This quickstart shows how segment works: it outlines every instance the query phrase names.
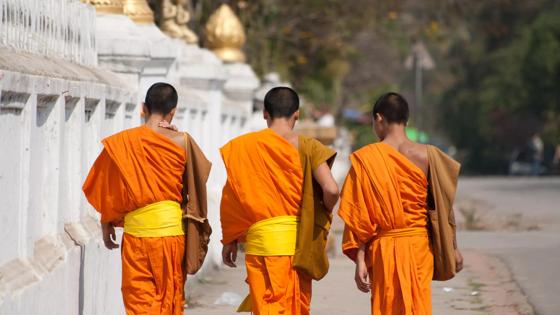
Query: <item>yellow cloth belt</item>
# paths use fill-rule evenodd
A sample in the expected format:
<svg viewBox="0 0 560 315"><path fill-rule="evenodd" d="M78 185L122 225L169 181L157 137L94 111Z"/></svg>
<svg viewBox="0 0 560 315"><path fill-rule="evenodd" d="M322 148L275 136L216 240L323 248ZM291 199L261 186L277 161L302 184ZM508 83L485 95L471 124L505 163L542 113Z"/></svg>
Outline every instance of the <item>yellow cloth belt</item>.
<svg viewBox="0 0 560 315"><path fill-rule="evenodd" d="M160 237L184 235L184 232L182 222L182 211L179 203L174 201L160 201L135 210L127 214L124 219L124 232L136 237Z"/></svg>
<svg viewBox="0 0 560 315"><path fill-rule="evenodd" d="M247 233L246 240L245 253L257 256L293 256L295 252L299 216L278 216L254 223L249 229ZM250 293L244 300L238 308L236 312L253 312Z"/></svg>
<svg viewBox="0 0 560 315"><path fill-rule="evenodd" d="M416 227L414 228L405 228L389 230L385 230L379 231L377 236L378 238L389 237L402 237L423 236L428 236L427 228L423 227Z"/></svg>
<svg viewBox="0 0 560 315"><path fill-rule="evenodd" d="M297 234L297 228L299 220L299 216L279 216L268 219L262 220L253 224L248 230L246 238L246 254L261 256L289 256L294 255L295 251Z"/></svg>

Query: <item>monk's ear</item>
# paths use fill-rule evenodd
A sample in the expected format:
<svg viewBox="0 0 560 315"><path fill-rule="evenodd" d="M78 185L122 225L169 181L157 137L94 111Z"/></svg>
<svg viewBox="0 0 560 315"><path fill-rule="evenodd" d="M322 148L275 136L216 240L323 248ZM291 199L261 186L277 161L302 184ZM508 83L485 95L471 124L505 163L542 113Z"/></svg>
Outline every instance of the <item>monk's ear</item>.
<svg viewBox="0 0 560 315"><path fill-rule="evenodd" d="M146 117L149 113L149 111L145 103L143 102L142 101L141 117Z"/></svg>
<svg viewBox="0 0 560 315"><path fill-rule="evenodd" d="M300 115L300 111L298 109L293 115L293 117L295 121L299 120Z"/></svg>
<svg viewBox="0 0 560 315"><path fill-rule="evenodd" d="M270 114L267 112L269 111L263 110L263 117L265 120L269 120L270 118Z"/></svg>
<svg viewBox="0 0 560 315"><path fill-rule="evenodd" d="M170 124L173 119L176 112L176 108L178 107L176 107L172 109L166 117L168 118L169 122Z"/></svg>

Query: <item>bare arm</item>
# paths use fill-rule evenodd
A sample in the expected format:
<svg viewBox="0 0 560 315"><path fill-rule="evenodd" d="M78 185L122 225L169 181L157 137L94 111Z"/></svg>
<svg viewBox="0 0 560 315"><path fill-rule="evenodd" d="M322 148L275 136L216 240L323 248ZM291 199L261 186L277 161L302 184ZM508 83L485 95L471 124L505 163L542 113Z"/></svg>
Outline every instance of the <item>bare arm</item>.
<svg viewBox="0 0 560 315"><path fill-rule="evenodd" d="M110 250L118 248L119 246L116 242L116 237L115 228L113 224L111 223L103 223L102 226L103 241L107 249L111 249Z"/></svg>
<svg viewBox="0 0 560 315"><path fill-rule="evenodd" d="M235 268L236 266L236 261L237 257L238 247L237 241L233 241L233 242L223 245L222 252L222 257L224 264L230 267Z"/></svg>
<svg viewBox="0 0 560 315"><path fill-rule="evenodd" d="M356 260L355 279L356 284L359 290L365 293L370 292L371 285L368 272L367 267L365 260L365 245L361 244L357 254Z"/></svg>
<svg viewBox="0 0 560 315"><path fill-rule="evenodd" d="M313 175L314 179L318 182L322 189L323 193L323 200L324 204L328 211L332 211L338 200L339 196L339 191L338 186L332 175L331 171L329 167L325 161L314 170Z"/></svg>

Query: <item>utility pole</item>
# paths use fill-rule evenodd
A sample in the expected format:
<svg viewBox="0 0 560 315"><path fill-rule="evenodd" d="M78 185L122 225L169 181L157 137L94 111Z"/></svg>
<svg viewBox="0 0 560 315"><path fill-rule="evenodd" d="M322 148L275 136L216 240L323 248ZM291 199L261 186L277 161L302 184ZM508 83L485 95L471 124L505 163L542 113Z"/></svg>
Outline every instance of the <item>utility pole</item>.
<svg viewBox="0 0 560 315"><path fill-rule="evenodd" d="M435 64L422 41L418 40L412 46L411 52L405 61L405 67L409 70L413 70L414 74L415 88L415 109L417 117L417 126L420 131L424 128L422 105L423 93L422 70L430 70L435 68Z"/></svg>

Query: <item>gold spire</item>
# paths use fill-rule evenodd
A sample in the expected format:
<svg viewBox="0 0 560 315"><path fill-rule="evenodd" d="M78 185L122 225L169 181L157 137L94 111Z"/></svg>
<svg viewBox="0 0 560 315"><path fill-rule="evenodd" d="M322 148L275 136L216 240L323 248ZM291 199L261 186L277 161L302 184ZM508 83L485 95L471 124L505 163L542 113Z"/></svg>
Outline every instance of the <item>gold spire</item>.
<svg viewBox="0 0 560 315"><path fill-rule="evenodd" d="M205 46L212 50L219 58L226 62L245 62L245 55L241 49L246 41L246 36L241 22L230 7L226 4L222 4L210 17L205 27Z"/></svg>
<svg viewBox="0 0 560 315"><path fill-rule="evenodd" d="M92 5L96 8L97 13L123 14L123 3L119 0L80 0L83 2Z"/></svg>
<svg viewBox="0 0 560 315"><path fill-rule="evenodd" d="M132 20L137 23L144 24L154 24L154 15L148 4L146 0L121 0L123 3L124 14L128 16Z"/></svg>

